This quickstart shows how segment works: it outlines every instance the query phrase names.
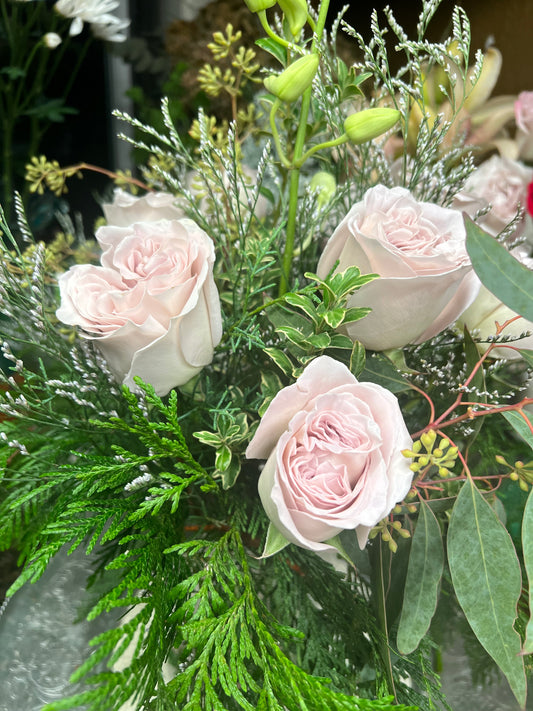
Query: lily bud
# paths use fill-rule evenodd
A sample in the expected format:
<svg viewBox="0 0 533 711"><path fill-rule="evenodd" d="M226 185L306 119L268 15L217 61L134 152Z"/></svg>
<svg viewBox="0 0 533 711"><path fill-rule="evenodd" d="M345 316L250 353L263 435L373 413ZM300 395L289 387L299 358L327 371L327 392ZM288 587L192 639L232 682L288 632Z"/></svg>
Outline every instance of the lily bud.
<svg viewBox="0 0 533 711"><path fill-rule="evenodd" d="M317 54L308 54L295 61L279 75L275 75L268 77L264 80L264 84L267 90L282 101L292 102L297 100L311 84L318 68L319 59Z"/></svg>
<svg viewBox="0 0 533 711"><path fill-rule="evenodd" d="M306 23L308 14L308 8L306 0L278 0L278 3L288 23L291 32L293 36L298 35Z"/></svg>
<svg viewBox="0 0 533 711"><path fill-rule="evenodd" d="M368 141L381 135L394 126L399 119L401 115L398 110L389 108L374 108L361 111L352 115L348 116L344 123L344 131L353 143L360 144Z"/></svg>
<svg viewBox="0 0 533 711"><path fill-rule="evenodd" d="M309 185L311 190L318 192L317 199L318 207L320 208L328 203L335 193L336 187L337 186L335 178L332 174L324 171L319 171L313 175Z"/></svg>
<svg viewBox="0 0 533 711"><path fill-rule="evenodd" d="M251 12L258 13L271 7L276 4L276 0L244 0L247 6Z"/></svg>

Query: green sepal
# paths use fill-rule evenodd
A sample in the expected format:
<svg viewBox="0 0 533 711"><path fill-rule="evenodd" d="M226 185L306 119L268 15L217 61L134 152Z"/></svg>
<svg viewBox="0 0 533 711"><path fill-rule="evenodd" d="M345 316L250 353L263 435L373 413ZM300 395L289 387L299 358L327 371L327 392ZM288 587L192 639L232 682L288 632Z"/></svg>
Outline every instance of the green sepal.
<svg viewBox="0 0 533 711"><path fill-rule="evenodd" d="M264 548L261 558L267 558L279 552L289 545L290 541L288 541L278 529L270 522Z"/></svg>

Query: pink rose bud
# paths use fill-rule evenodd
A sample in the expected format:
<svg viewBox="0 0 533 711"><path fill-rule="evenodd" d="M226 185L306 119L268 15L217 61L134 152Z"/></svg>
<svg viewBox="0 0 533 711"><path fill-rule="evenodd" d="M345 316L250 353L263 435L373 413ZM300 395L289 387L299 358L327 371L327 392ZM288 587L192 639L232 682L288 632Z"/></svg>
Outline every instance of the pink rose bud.
<svg viewBox="0 0 533 711"><path fill-rule="evenodd" d="M267 459L259 480L259 494L267 515L275 528L290 542L313 551L323 551L333 548L327 541L345 529L355 530L361 549L365 546L371 529L407 495L414 475L401 451L412 447L413 443L403 419L397 399L391 392L376 384L359 382L345 365L327 356L321 356L310 363L294 384L281 390L268 407L246 452L247 458Z"/></svg>

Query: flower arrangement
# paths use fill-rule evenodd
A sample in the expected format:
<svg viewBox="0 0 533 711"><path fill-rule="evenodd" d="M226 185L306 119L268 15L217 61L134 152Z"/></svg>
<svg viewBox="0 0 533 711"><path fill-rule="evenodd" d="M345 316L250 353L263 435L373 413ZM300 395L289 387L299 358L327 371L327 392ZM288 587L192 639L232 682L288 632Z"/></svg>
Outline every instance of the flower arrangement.
<svg viewBox="0 0 533 711"><path fill-rule="evenodd" d="M390 71L385 31L375 11L370 42L345 24L363 58L350 67L334 51L341 18L326 32L327 0L312 9L305 0L244 0L265 32L257 43L273 62L262 68L231 25L210 44L214 62L199 75L206 92L229 94L233 120L227 124L201 112L191 127L192 148L174 128L166 100L162 104L165 133L122 114L138 133L128 141L147 155L139 179L122 180L92 241L66 231L48 245L33 242L20 198L16 197L20 243L2 217L2 354L10 365L2 376L0 442L0 546L18 548L25 568L10 592L39 578L58 550L82 548L94 557L96 588L89 617L115 612L117 622L94 641L94 652L73 677L88 687L46 709L197 709L422 710L448 707L430 660L443 596L463 613L478 640L506 678L520 706L525 707L529 654L533 651L530 588L533 567L532 426L528 383L533 365L533 276L531 270L531 92L498 103L497 120L486 111L499 67L497 49L471 56L469 21L460 6L453 9L451 37L439 44L424 39L439 0L423 0L416 38L410 40L389 9L384 19L406 61L396 74ZM27 168L32 190L61 190L77 167L62 168L42 156ZM520 526L511 536L506 525L511 490L518 499ZM104 14L114 3L94 3Z"/></svg>

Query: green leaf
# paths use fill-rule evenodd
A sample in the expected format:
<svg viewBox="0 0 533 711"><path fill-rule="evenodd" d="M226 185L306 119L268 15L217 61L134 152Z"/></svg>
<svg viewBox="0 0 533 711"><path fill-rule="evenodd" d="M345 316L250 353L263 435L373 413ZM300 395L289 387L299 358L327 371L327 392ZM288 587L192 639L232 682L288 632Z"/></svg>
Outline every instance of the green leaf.
<svg viewBox="0 0 533 711"><path fill-rule="evenodd" d="M288 293L284 295L284 300L290 305L300 309L303 311L316 323L318 322L316 307L311 298L302 294Z"/></svg>
<svg viewBox="0 0 533 711"><path fill-rule="evenodd" d="M419 515L412 542L402 609L397 636L397 647L402 654L408 654L415 650L427 631L436 608L439 588L444 562L444 556L440 526L431 509L421 500Z"/></svg>
<svg viewBox="0 0 533 711"><path fill-rule="evenodd" d="M365 367L366 359L366 352L364 347L358 340L353 343L352 351L350 359L350 371L358 378L363 371Z"/></svg>
<svg viewBox="0 0 533 711"><path fill-rule="evenodd" d="M231 461L223 472L221 477L222 485L223 489L227 490L233 486L240 473L241 469L241 461L238 455L234 453L231 457Z"/></svg>
<svg viewBox="0 0 533 711"><path fill-rule="evenodd" d="M453 583L458 600L470 625L478 639L506 676L513 692L522 708L526 700L526 681L523 660L520 656L520 638L513 626L517 615L517 604L521 591L521 578L520 567L511 538L493 510L470 479L463 485L451 514L448 537L448 560Z"/></svg>
<svg viewBox="0 0 533 711"><path fill-rule="evenodd" d="M500 414L502 414L512 427L529 446L533 449L533 435L530 428L522 415L516 411L506 411ZM531 420L528 416L528 413L524 412L524 416L528 417L529 421L531 422Z"/></svg>
<svg viewBox="0 0 533 711"><path fill-rule="evenodd" d="M273 56L279 61L282 66L285 66L287 61L287 50L272 38L260 38L255 41L256 45Z"/></svg>
<svg viewBox="0 0 533 711"><path fill-rule="evenodd" d="M524 561L529 583L529 602L530 618L528 621L526 629L526 638L523 649L523 654L529 654L533 653L533 488L530 493L524 509L522 524L522 541Z"/></svg>
<svg viewBox="0 0 533 711"><path fill-rule="evenodd" d="M367 358L365 369L360 373L360 380L379 384L394 393L400 392L410 389L409 384L387 358L378 354L374 354L369 358Z"/></svg>
<svg viewBox="0 0 533 711"><path fill-rule="evenodd" d="M519 352L520 354L528 364L529 366L533 368L533 350L520 349Z"/></svg>
<svg viewBox="0 0 533 711"><path fill-rule="evenodd" d="M339 307L325 312L324 319L331 328L335 329L343 322L345 315L345 309Z"/></svg>
<svg viewBox="0 0 533 711"><path fill-rule="evenodd" d="M528 320L533 322L533 272L515 258L492 236L485 232L469 218L465 215L465 222L467 234L466 246L474 269L482 282L502 303Z"/></svg>
<svg viewBox="0 0 533 711"><path fill-rule="evenodd" d="M291 361L285 353L279 349L269 347L271 348L265 348L264 351L275 363L286 375L291 375L293 370L293 366Z"/></svg>

